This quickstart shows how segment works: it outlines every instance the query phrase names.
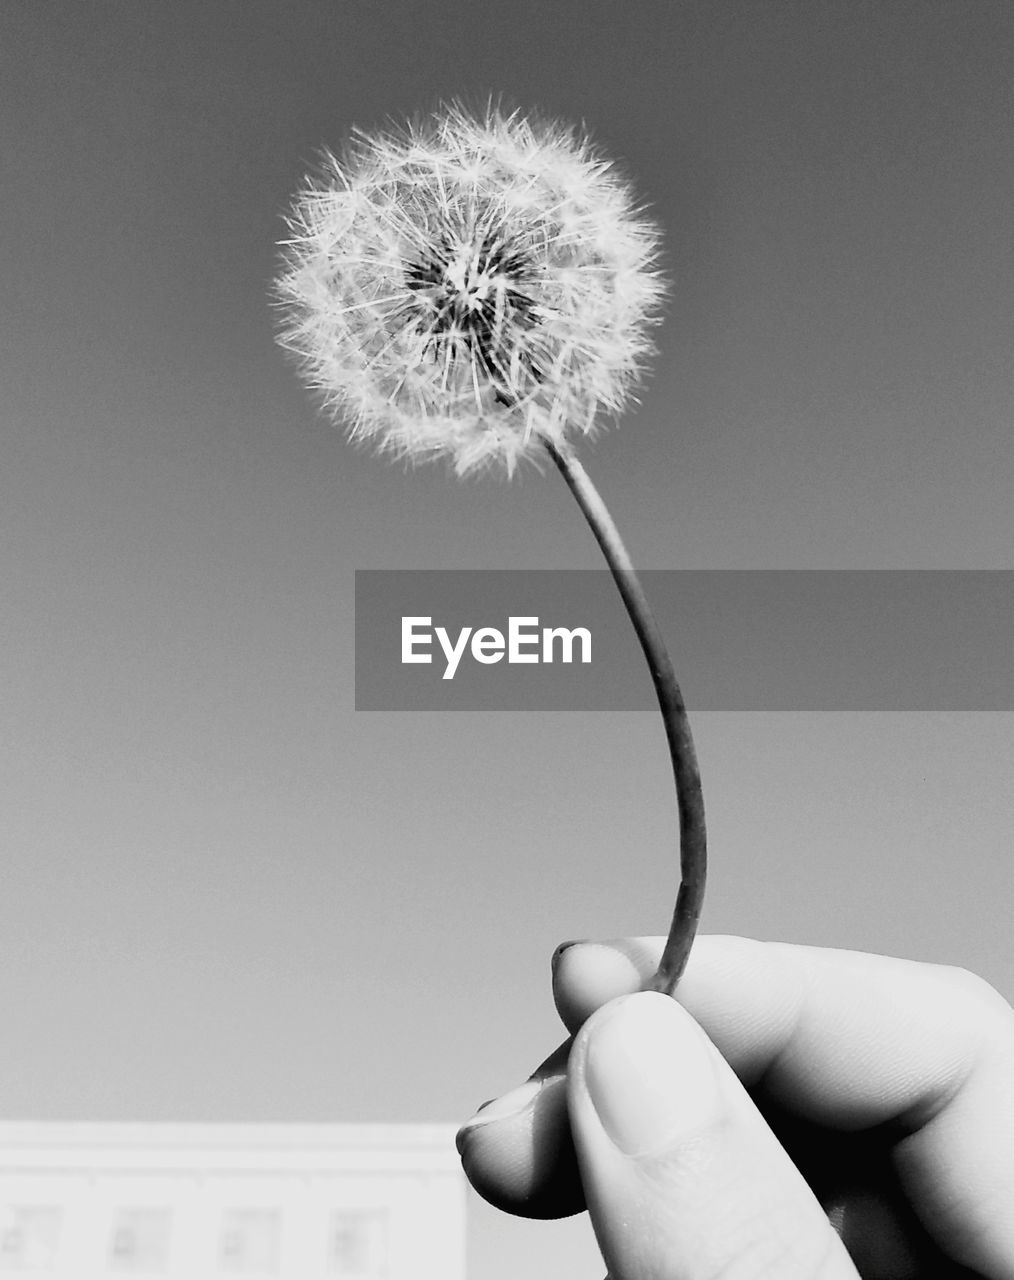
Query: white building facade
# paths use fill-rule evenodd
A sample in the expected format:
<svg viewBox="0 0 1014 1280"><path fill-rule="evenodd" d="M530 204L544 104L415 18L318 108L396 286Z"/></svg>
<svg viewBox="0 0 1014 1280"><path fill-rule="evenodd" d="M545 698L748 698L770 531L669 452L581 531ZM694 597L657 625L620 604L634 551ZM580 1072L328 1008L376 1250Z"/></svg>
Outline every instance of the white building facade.
<svg viewBox="0 0 1014 1280"><path fill-rule="evenodd" d="M206 1280L240 1277L257 1280L463 1280L465 1275L465 1184L453 1144L454 1126L432 1125L135 1124L0 1122L0 1274L44 1275L54 1280L100 1280L120 1276Z"/></svg>

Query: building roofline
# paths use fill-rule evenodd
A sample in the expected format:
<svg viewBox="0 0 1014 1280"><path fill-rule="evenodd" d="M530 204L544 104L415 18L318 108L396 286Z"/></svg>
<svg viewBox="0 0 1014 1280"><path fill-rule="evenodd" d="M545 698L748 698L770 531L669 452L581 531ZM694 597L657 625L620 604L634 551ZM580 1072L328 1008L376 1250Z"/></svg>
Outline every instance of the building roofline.
<svg viewBox="0 0 1014 1280"><path fill-rule="evenodd" d="M258 1153L267 1158L283 1158L287 1153L310 1152L346 1157L359 1152L365 1159L399 1155L460 1168L454 1148L455 1123L380 1123L234 1122L24 1121L0 1121L0 1166L18 1151L64 1151L117 1153L129 1160L131 1152L200 1153L221 1158L231 1153Z"/></svg>
<svg viewBox="0 0 1014 1280"><path fill-rule="evenodd" d="M57 1140L94 1137L133 1144L151 1140L173 1144L199 1139L235 1145L263 1144L272 1146L294 1144L326 1145L337 1142L371 1146L444 1144L448 1136L453 1137L460 1125L449 1122L256 1122L19 1120L0 1120L0 1141Z"/></svg>

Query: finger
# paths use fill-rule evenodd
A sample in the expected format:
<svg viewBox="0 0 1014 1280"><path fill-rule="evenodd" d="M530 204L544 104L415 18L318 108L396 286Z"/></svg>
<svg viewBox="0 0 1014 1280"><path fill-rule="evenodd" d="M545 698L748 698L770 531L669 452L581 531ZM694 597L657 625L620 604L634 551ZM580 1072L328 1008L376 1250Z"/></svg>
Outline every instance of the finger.
<svg viewBox="0 0 1014 1280"><path fill-rule="evenodd" d="M498 1209L520 1216L539 1219L557 1219L584 1211L585 1202L572 1141L566 1101L566 1065L572 1041L568 1040L544 1061L527 1082L483 1106L458 1132L457 1145L464 1171L475 1190Z"/></svg>
<svg viewBox="0 0 1014 1280"><path fill-rule="evenodd" d="M526 1084L483 1107L458 1136L463 1165L475 1189L499 1209L528 1218L561 1218L584 1210L585 1202L567 1112L564 1076L569 1040L541 1065ZM874 1280L900 1280L926 1274L944 1278L943 1261L927 1247L928 1236L915 1219L890 1169L884 1167L883 1143L857 1135L817 1132L779 1114L775 1126L777 1136L817 1196L864 1277ZM947 1270L948 1280L960 1280L958 1271Z"/></svg>
<svg viewBox="0 0 1014 1280"><path fill-rule="evenodd" d="M1014 1013L988 985L961 970L864 954L720 937L700 937L696 943L676 997L701 1025L744 1083L766 1102L811 1123L840 1131L887 1127L895 1138L894 1157L902 1186L932 1237L957 1260L987 1276L1009 1277L1014 1271L1014 1143ZM554 982L557 1003L569 1025L575 1025L620 988L634 990L649 979L661 953L662 939L635 939L613 944L575 944L558 957Z"/></svg>
<svg viewBox="0 0 1014 1280"><path fill-rule="evenodd" d="M566 1063L572 1040L564 1042L522 1085L483 1105L459 1130L456 1139L464 1170L474 1189L497 1208L516 1215L540 1219L557 1219L584 1211L585 1202L568 1121L565 1088ZM570 977L562 998L582 1010L602 1004L606 991L620 995L641 985L636 964L624 961L621 951L627 944L564 944L553 955L554 976L561 957L569 947L579 945L584 962L576 968L568 967ZM646 939L638 959L646 970L655 949L655 939ZM583 1011L568 1022L575 1030L587 1015ZM636 940L629 944L635 955L638 951Z"/></svg>
<svg viewBox="0 0 1014 1280"><path fill-rule="evenodd" d="M498 1208L526 1217L558 1218L582 1211L584 1204L565 1107L562 1085L570 1041L565 1042L535 1071L526 1083L483 1107L459 1130L458 1143L465 1170L475 1189ZM564 943L552 957L554 995L561 1018L575 1031L595 1009L612 998L644 988L656 970L663 940L647 937L598 942ZM829 1201L843 1205L849 1193L837 1184L823 1187ZM714 941L735 943L739 940L699 938L695 948L707 948Z"/></svg>
<svg viewBox="0 0 1014 1280"><path fill-rule="evenodd" d="M562 943L552 955L552 990L558 1013L570 1033L574 1034L594 1011L608 1000L646 988L658 967L661 951L657 937L615 939L607 942L585 941Z"/></svg>
<svg viewBox="0 0 1014 1280"><path fill-rule="evenodd" d="M564 1081L569 1040L538 1068L528 1082L486 1105L459 1131L458 1144L464 1169L474 1188L495 1207L519 1216L543 1219L570 1216L586 1208L568 1117ZM919 1263L927 1254L925 1232L914 1219L886 1164L883 1141L867 1142L862 1136L816 1131L780 1114L774 1122L775 1133L816 1194L854 1258L861 1262L861 1273L873 1280L890 1280L932 1273Z"/></svg>
<svg viewBox="0 0 1014 1280"><path fill-rule="evenodd" d="M692 1280L735 1274L746 1279L776 1274L784 1280L857 1280L858 1274L822 1208L732 1072L691 1017L668 997L651 992L618 998L594 1015L576 1038L568 1067L569 1106L574 1139L593 1224L612 1280Z"/></svg>

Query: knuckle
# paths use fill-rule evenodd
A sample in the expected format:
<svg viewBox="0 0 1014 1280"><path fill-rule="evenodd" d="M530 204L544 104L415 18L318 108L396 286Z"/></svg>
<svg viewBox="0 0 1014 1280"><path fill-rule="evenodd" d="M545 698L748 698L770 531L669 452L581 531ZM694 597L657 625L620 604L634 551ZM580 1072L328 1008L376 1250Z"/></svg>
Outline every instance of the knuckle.
<svg viewBox="0 0 1014 1280"><path fill-rule="evenodd" d="M979 974L960 966L941 966L941 972L956 1003L984 1025L1008 1023L1014 1027L1014 1010L999 990Z"/></svg>
<svg viewBox="0 0 1014 1280"><path fill-rule="evenodd" d="M982 976L965 968L948 966L942 968L941 976L945 984L949 1014L963 1030L964 1038L968 1047L968 1068L970 1072L976 1064L998 1057L1014 1064L1014 1009L1001 992Z"/></svg>

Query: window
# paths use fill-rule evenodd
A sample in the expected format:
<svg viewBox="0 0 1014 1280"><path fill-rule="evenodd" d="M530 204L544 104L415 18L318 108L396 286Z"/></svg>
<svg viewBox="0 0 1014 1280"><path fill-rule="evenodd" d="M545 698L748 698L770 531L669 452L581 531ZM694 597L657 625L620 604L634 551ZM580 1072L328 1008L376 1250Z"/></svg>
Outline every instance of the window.
<svg viewBox="0 0 1014 1280"><path fill-rule="evenodd" d="M229 1274L237 1273L253 1276L274 1276L278 1274L280 1249L280 1213L272 1210L228 1210L223 1217L219 1251L220 1269Z"/></svg>
<svg viewBox="0 0 1014 1280"><path fill-rule="evenodd" d="M158 1274L165 1272L168 1266L171 1223L171 1215L169 1209L153 1208L131 1208L119 1210L115 1217L109 1243L109 1268L115 1272Z"/></svg>
<svg viewBox="0 0 1014 1280"><path fill-rule="evenodd" d="M47 1206L9 1206L0 1209L0 1272L50 1272L55 1265L61 1214L59 1208Z"/></svg>
<svg viewBox="0 0 1014 1280"><path fill-rule="evenodd" d="M328 1273L333 1276L347 1277L351 1280L380 1280L387 1275L388 1257L388 1213L382 1209L350 1209L336 1211L332 1217L329 1246Z"/></svg>

